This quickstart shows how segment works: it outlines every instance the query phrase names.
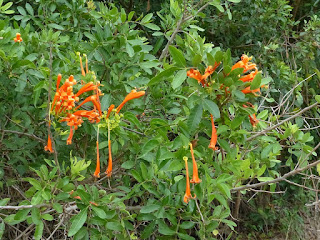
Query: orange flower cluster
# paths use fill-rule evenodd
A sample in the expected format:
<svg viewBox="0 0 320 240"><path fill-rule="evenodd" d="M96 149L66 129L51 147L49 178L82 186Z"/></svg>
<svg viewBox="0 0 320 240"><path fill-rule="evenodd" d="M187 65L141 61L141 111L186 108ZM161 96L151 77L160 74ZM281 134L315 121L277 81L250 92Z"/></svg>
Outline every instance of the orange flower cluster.
<svg viewBox="0 0 320 240"><path fill-rule="evenodd" d="M72 74L68 79L66 79L64 83L60 88L60 84L62 77L60 73L57 78L56 91L51 107L51 111L54 115L63 117L59 122L67 122L67 124L70 128L70 132L67 141L67 145L71 144L74 132L83 123L83 119L86 118L92 123L99 123L102 118L108 119L115 105L110 105L107 114L103 116L101 109L101 104L99 98L102 95L99 82L91 82L85 83L81 80L82 87L78 91L77 93L74 93L74 88L77 83ZM134 89L129 93L115 111L117 115L127 101L134 99L139 98L145 95L145 91L138 91ZM94 177L99 178L100 176L100 162L98 132L96 144L97 152L97 160L96 169L94 173ZM111 177L112 171L112 164L111 143L110 136L108 142L109 154L109 158L107 170L105 172L109 178ZM84 54L86 58L86 64L85 62L86 72L83 67L82 58L79 53L81 74L85 77L87 73L89 73L87 56ZM93 106L93 110L77 110L89 101ZM49 135L47 145L44 150L52 152L52 140ZM76 106L76 103L79 102L81 95L88 92L93 92L90 96L86 97L81 103Z"/></svg>
<svg viewBox="0 0 320 240"><path fill-rule="evenodd" d="M100 84L99 82L96 83L90 82L81 87L79 91L75 95L73 91L74 87L77 83L72 74L60 88L61 77L62 78L60 73L57 78L56 92L54 99L52 103L51 110L57 116L64 114L68 115L59 122L67 122L67 124L70 128L70 132L69 136L67 140L67 145L71 144L74 131L83 123L83 118L87 118L91 123L98 123L102 114L101 110L101 106L99 98L102 94L99 88ZM79 102L79 97L83 94L90 91L94 91L93 95L90 96L85 99L76 107L74 103ZM88 102L92 102L94 109L92 110L76 110Z"/></svg>
<svg viewBox="0 0 320 240"><path fill-rule="evenodd" d="M241 56L241 60L234 64L231 69L234 70L238 68L243 68L244 75L239 78L242 82L252 82L257 74L258 70L255 63L250 62L252 58L244 54ZM195 79L204 87L208 86L207 78L213 73L220 64L220 62L214 64L214 66L207 66L204 76L197 70L191 69L187 72L187 76ZM219 149L216 147L217 141L217 133L213 118L213 117L210 113L211 120L212 130L210 143L208 147L215 151ZM251 91L250 86L241 91L245 94L251 93L255 95L258 92L260 92L260 88L255 89ZM255 127L259 121L258 121L255 114L249 116L252 126ZM219 89L225 88L226 95L231 92L222 84Z"/></svg>
<svg viewBox="0 0 320 240"><path fill-rule="evenodd" d="M18 42L19 43L23 41L22 37L21 39L21 34L20 33L16 33L16 37L14 38L14 42Z"/></svg>
<svg viewBox="0 0 320 240"><path fill-rule="evenodd" d="M239 78L243 82L252 82L255 76L257 75L258 71L256 64L249 62L252 58L253 57L249 57L245 54L241 56L241 60L232 66L232 70L236 69L237 68L243 68L243 73L247 73L248 71L255 70ZM250 85L241 91L245 94L247 94L251 93L257 96L257 94L255 93L259 92L260 94L260 88L259 88L252 90L250 89ZM261 86L264 87L264 86L265 85Z"/></svg>
<svg viewBox="0 0 320 240"><path fill-rule="evenodd" d="M219 63L215 63L214 66L211 66L211 65L206 68L204 75L200 75L202 74L197 70L191 69L187 72L187 75L188 77L196 79L203 87L208 86L207 78L213 73L220 64L220 61Z"/></svg>

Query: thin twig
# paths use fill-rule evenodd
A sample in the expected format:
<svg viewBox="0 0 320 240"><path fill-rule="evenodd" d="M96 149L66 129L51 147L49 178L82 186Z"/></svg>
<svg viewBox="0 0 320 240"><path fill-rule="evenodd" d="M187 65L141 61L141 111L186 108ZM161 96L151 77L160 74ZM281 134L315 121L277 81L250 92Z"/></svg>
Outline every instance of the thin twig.
<svg viewBox="0 0 320 240"><path fill-rule="evenodd" d="M303 185L290 181L286 179L283 180L291 184L305 189L317 192L320 192L320 190L307 187Z"/></svg>
<svg viewBox="0 0 320 240"><path fill-rule="evenodd" d="M64 215L63 215L60 221L56 227L47 239L48 240L49 240L51 237L52 239L54 234L63 223L64 219Z"/></svg>
<svg viewBox="0 0 320 240"><path fill-rule="evenodd" d="M122 126L121 126L123 129L133 132L140 135L145 136L145 134L141 132L136 131L126 127Z"/></svg>
<svg viewBox="0 0 320 240"><path fill-rule="evenodd" d="M17 237L16 238L15 240L17 240L24 236L25 236L26 233L33 228L34 228L35 224L32 224L26 229Z"/></svg>
<svg viewBox="0 0 320 240"><path fill-rule="evenodd" d="M197 199L195 199L195 202L199 213L202 221L205 225L205 222L202 214L200 208L198 204Z"/></svg>
<svg viewBox="0 0 320 240"><path fill-rule="evenodd" d="M10 130L0 129L0 131L4 132L5 133L12 133L14 134L27 136L31 138L40 142L45 143L46 141L36 136L37 135L22 132Z"/></svg>

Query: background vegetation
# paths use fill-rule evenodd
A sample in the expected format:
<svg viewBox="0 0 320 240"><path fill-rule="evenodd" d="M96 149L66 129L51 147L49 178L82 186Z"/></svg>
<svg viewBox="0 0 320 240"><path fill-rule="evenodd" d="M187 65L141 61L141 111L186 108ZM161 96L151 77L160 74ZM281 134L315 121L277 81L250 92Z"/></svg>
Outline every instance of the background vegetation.
<svg viewBox="0 0 320 240"><path fill-rule="evenodd" d="M319 115L318 108L320 71L320 2L312 0L287 1L283 0L217 0L183 1L126 0L116 1L70 0L0 1L0 231L0 239L72 239L269 239L275 237L286 239L315 239L317 235L319 176ZM100 179L92 177L96 167L97 125L86 122L75 132L72 145L65 145L69 132L67 125L49 113L50 103L53 99L57 75L61 72L63 81L71 75L78 81L89 81L93 75L81 76L78 52L88 56L89 68L100 82L102 111L106 111L111 104L119 105L127 94L134 88L147 91L144 96L125 105L121 115L112 117L111 146L113 158L113 172L110 179L103 173L108 163L108 129L101 125L99 135L102 171ZM251 55L260 72L253 81L251 90L264 85L269 88L261 88L261 94L244 94L241 90L249 86L238 80L242 70L230 70L243 54ZM183 202L186 186L184 156L189 157L189 173L193 170L189 145L190 141L193 146L202 183L192 185L192 193L198 196L187 204ZM203 87L194 79L187 77L187 71L193 68L203 73L207 67L219 62L221 66L208 78L209 86ZM217 132L219 150L208 149L212 131L210 113L214 116ZM54 141L54 155L44 151L49 133ZM256 113L259 122L255 128L250 123L248 116ZM17 32L21 34L22 42L13 42ZM254 108L242 107L247 102L253 103Z"/></svg>

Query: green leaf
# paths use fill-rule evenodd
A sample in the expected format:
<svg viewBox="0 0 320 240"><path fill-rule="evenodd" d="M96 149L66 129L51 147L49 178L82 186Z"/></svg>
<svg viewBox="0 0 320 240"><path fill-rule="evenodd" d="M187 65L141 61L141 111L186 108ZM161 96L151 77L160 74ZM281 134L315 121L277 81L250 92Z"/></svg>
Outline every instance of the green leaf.
<svg viewBox="0 0 320 240"><path fill-rule="evenodd" d="M44 226L43 222L42 221L37 225L36 226L34 235L34 239L37 240L41 240L42 238Z"/></svg>
<svg viewBox="0 0 320 240"><path fill-rule="evenodd" d="M121 231L123 229L122 225L118 222L109 222L106 224L106 228L114 231Z"/></svg>
<svg viewBox="0 0 320 240"><path fill-rule="evenodd" d="M215 119L220 118L220 111L217 105L217 104L212 101L208 99L204 99L203 101L203 105L204 109L208 110L213 116Z"/></svg>
<svg viewBox="0 0 320 240"><path fill-rule="evenodd" d="M187 124L190 132L193 132L198 126L200 122L202 117L203 109L201 104L198 104L192 109L190 114L188 120Z"/></svg>
<svg viewBox="0 0 320 240"><path fill-rule="evenodd" d="M53 28L59 30L64 30L64 27L54 23L50 23L49 25L48 23L48 27Z"/></svg>
<svg viewBox="0 0 320 240"><path fill-rule="evenodd" d="M62 213L63 211L63 206L62 208L61 204L57 203L55 203L54 202L53 207L58 213Z"/></svg>
<svg viewBox="0 0 320 240"><path fill-rule="evenodd" d="M220 183L222 184L217 184L217 186L224 195L226 195L230 200L231 198L230 187L226 184L224 183Z"/></svg>
<svg viewBox="0 0 320 240"><path fill-rule="evenodd" d="M23 180L28 182L35 187L36 190L42 190L42 188L41 183L37 180L33 178L29 178L29 177L27 178L23 178L25 179Z"/></svg>
<svg viewBox="0 0 320 240"><path fill-rule="evenodd" d="M35 64L28 60L20 60L16 62L15 62L12 67L12 69L16 69L21 67L28 66L32 68L36 68Z"/></svg>
<svg viewBox="0 0 320 240"><path fill-rule="evenodd" d="M320 95L316 95L315 98L315 99L319 104L320 102Z"/></svg>
<svg viewBox="0 0 320 240"><path fill-rule="evenodd" d="M180 228L185 229L191 229L193 226L194 228L195 222L190 221L186 222L188 221L184 222L180 224Z"/></svg>
<svg viewBox="0 0 320 240"><path fill-rule="evenodd" d="M30 15L34 16L34 12L33 9L29 3L26 3L26 9Z"/></svg>
<svg viewBox="0 0 320 240"><path fill-rule="evenodd" d="M7 204L10 200L10 198L3 198L5 199L1 199L0 202L0 206L6 206Z"/></svg>
<svg viewBox="0 0 320 240"><path fill-rule="evenodd" d="M5 228L5 224L4 221L1 221L0 226L0 239L2 239L4 232Z"/></svg>
<svg viewBox="0 0 320 240"><path fill-rule="evenodd" d="M195 238L187 234L181 233L180 232L178 233L179 239L188 240L195 240Z"/></svg>
<svg viewBox="0 0 320 240"><path fill-rule="evenodd" d="M231 129L235 130L237 128L241 125L243 121L246 116L239 116L235 118L234 118L231 123L230 128L231 126Z"/></svg>
<svg viewBox="0 0 320 240"><path fill-rule="evenodd" d="M274 180L274 178L270 177L260 177L256 178L261 182L264 182Z"/></svg>
<svg viewBox="0 0 320 240"><path fill-rule="evenodd" d="M142 156L146 154L154 149L159 146L159 142L157 140L153 139L150 140L143 145L145 146L143 146L141 151L142 155Z"/></svg>
<svg viewBox="0 0 320 240"><path fill-rule="evenodd" d="M261 81L261 85L259 86L265 85L272 81L272 78L270 77L265 77L267 78L263 78Z"/></svg>
<svg viewBox="0 0 320 240"><path fill-rule="evenodd" d="M149 175L149 172L145 164L143 163L145 162L140 162L140 167L142 175L142 177L145 179L143 180L148 180L152 177Z"/></svg>
<svg viewBox="0 0 320 240"><path fill-rule="evenodd" d="M129 56L129 57L133 57L134 55L134 50L132 46L128 43L126 43L126 49Z"/></svg>
<svg viewBox="0 0 320 240"><path fill-rule="evenodd" d="M155 211L159 209L160 207L161 206L154 204L150 204L152 205L148 205L141 208L140 212L143 213L150 213Z"/></svg>
<svg viewBox="0 0 320 240"><path fill-rule="evenodd" d="M182 52L178 49L173 46L169 46L169 50L170 54L172 57L177 66L184 67L186 66L186 61Z"/></svg>
<svg viewBox="0 0 320 240"><path fill-rule="evenodd" d="M156 223L157 222L153 221L146 227L145 227L141 235L142 240L143 239L145 239L149 238L154 231Z"/></svg>
<svg viewBox="0 0 320 240"><path fill-rule="evenodd" d="M199 67L197 66L201 63L202 59L202 56L200 54L196 54L193 58L192 61L192 65L195 67Z"/></svg>
<svg viewBox="0 0 320 240"><path fill-rule="evenodd" d="M160 27L155 24L151 23L148 23L143 25L148 28L156 31L160 30Z"/></svg>
<svg viewBox="0 0 320 240"><path fill-rule="evenodd" d="M261 84L261 81L262 77L261 73L258 73L254 78L250 86L250 90L254 90L259 88Z"/></svg>
<svg viewBox="0 0 320 240"><path fill-rule="evenodd" d="M31 213L31 218L34 224L38 225L38 223L39 225L41 221L42 223L41 218L41 216L39 208L32 208Z"/></svg>
<svg viewBox="0 0 320 240"><path fill-rule="evenodd" d="M148 86L154 85L158 83L164 78L166 77L166 78L170 76L174 72L180 68L177 67L171 67L161 72L156 76L152 78L148 84Z"/></svg>
<svg viewBox="0 0 320 240"><path fill-rule="evenodd" d="M166 171L181 171L179 170L183 169L184 165L183 165L182 161L177 160L173 160L170 164L168 168L167 167Z"/></svg>
<svg viewBox="0 0 320 240"><path fill-rule="evenodd" d="M44 214L43 216L42 214L42 217L44 220L51 221L54 219L52 215L48 214Z"/></svg>
<svg viewBox="0 0 320 240"><path fill-rule="evenodd" d="M86 221L87 217L87 208L81 210L81 212L77 215L71 219L71 226L68 233L68 237L70 237L76 234L80 229Z"/></svg>
<svg viewBox="0 0 320 240"><path fill-rule="evenodd" d="M143 17L142 21L141 19L141 24L142 24L146 23L150 21L153 15L153 13L150 13Z"/></svg>
<svg viewBox="0 0 320 240"><path fill-rule="evenodd" d="M140 174L139 175L139 171L138 173L134 168L132 171L131 169L131 173L134 178L139 182L142 182L143 180Z"/></svg>
<svg viewBox="0 0 320 240"><path fill-rule="evenodd" d="M224 12L224 9L221 5L214 2L212 3L208 3L211 5L215 6L220 12Z"/></svg>
<svg viewBox="0 0 320 240"><path fill-rule="evenodd" d="M213 56L211 55L213 54L207 53L208 66L209 65L210 65L214 66L215 62L216 62Z"/></svg>
<svg viewBox="0 0 320 240"><path fill-rule="evenodd" d="M231 151L229 143L225 140L220 138L218 138L218 142L219 146L228 152L230 152Z"/></svg>
<svg viewBox="0 0 320 240"><path fill-rule="evenodd" d="M187 77L187 75L186 70L181 70L179 71L178 71L173 80L171 84L173 89L175 89L179 87L184 82Z"/></svg>
<svg viewBox="0 0 320 240"><path fill-rule="evenodd" d="M106 219L107 217L107 216L104 210L98 207L92 205L91 207L92 209L96 214L96 215L102 219Z"/></svg>
<svg viewBox="0 0 320 240"><path fill-rule="evenodd" d="M20 14L24 16L27 15L26 11L20 6L18 6L17 9Z"/></svg>
<svg viewBox="0 0 320 240"><path fill-rule="evenodd" d="M32 209L23 209L19 210L16 214L15 213L14 220L22 221L25 221L28 215L31 210Z"/></svg>
<svg viewBox="0 0 320 240"><path fill-rule="evenodd" d="M169 228L166 223L162 220L160 220L158 224L159 228L158 230L159 232L160 233L164 235L174 235L176 232Z"/></svg>
<svg viewBox="0 0 320 240"><path fill-rule="evenodd" d="M218 200L226 209L230 209L229 208L227 201L224 197L219 194L213 194L214 198Z"/></svg>
<svg viewBox="0 0 320 240"><path fill-rule="evenodd" d="M241 2L241 0L227 0L230 2L237 3Z"/></svg>
<svg viewBox="0 0 320 240"><path fill-rule="evenodd" d="M128 169L130 169L134 167L135 166L135 162L133 161L128 161L124 162L121 166L121 168Z"/></svg>

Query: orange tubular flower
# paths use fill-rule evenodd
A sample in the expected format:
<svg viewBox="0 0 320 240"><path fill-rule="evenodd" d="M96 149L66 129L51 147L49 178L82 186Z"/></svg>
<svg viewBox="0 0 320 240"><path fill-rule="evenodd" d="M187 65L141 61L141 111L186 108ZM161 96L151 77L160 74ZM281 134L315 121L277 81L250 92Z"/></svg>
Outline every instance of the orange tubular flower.
<svg viewBox="0 0 320 240"><path fill-rule="evenodd" d="M259 120L257 119L255 114L251 115L253 116L249 115L250 122L254 129L256 127L259 122Z"/></svg>
<svg viewBox="0 0 320 240"><path fill-rule="evenodd" d="M88 83L81 88L75 95L77 97L84 93L85 92L92 90L90 88L90 87L95 86L97 86L92 83L94 82L90 82ZM88 90L89 89L91 90Z"/></svg>
<svg viewBox="0 0 320 240"><path fill-rule="evenodd" d="M187 75L188 77L196 79L198 82L201 82L202 78L202 76L200 72L198 70L190 69L191 70L187 71Z"/></svg>
<svg viewBox="0 0 320 240"><path fill-rule="evenodd" d="M96 95L92 95L92 96L87 97L84 101L75 108L76 110L82 106L84 104L91 101L92 102L96 100Z"/></svg>
<svg viewBox="0 0 320 240"><path fill-rule="evenodd" d="M186 157L182 158L184 159L186 168L186 190L183 201L187 204L188 203L190 199L195 199L196 197L196 196L195 194L192 198L190 187L189 176L188 166L188 162L187 164L188 158Z"/></svg>
<svg viewBox="0 0 320 240"><path fill-rule="evenodd" d="M198 184L199 182L200 184L202 180L200 178L199 180L198 173L198 169L197 164L195 160L193 149L193 147L191 143L188 145L190 146L190 150L193 162L193 177L190 182L193 183Z"/></svg>
<svg viewBox="0 0 320 240"><path fill-rule="evenodd" d="M47 145L44 147L45 151L50 151L48 152L53 153L54 152L52 148L52 141L50 137L50 135L48 135L48 138Z"/></svg>
<svg viewBox="0 0 320 240"><path fill-rule="evenodd" d="M60 74L58 74L57 78L56 91L58 91L62 77L62 75Z"/></svg>
<svg viewBox="0 0 320 240"><path fill-rule="evenodd" d="M136 90L132 90L125 98L121 104L117 107L117 112L118 114L120 110L121 110L125 103L133 99L139 98L145 95L145 91L143 91L137 92Z"/></svg>
<svg viewBox="0 0 320 240"><path fill-rule="evenodd" d="M250 73L251 74L248 74L240 78L241 81L244 82L252 81L258 72L258 70L259 69L255 68L255 71Z"/></svg>
<svg viewBox="0 0 320 240"><path fill-rule="evenodd" d="M260 95L255 93L258 92L260 93L260 88L259 88L252 90L251 91L250 87L251 86L247 87L241 91L245 94L251 93L255 95L255 96L259 96Z"/></svg>
<svg viewBox="0 0 320 240"><path fill-rule="evenodd" d="M107 170L105 172L107 175L107 177L111 177L112 173L112 157L111 146L111 142L112 141L108 140L108 144L109 158Z"/></svg>
<svg viewBox="0 0 320 240"><path fill-rule="evenodd" d="M212 127L212 133L210 143L208 147L209 148L210 148L215 151L216 150L218 150L218 147L215 146L217 142L217 133L214 122L212 114L210 114Z"/></svg>
<svg viewBox="0 0 320 240"><path fill-rule="evenodd" d="M95 206L98 206L98 204L92 201L89 201L89 203Z"/></svg>
<svg viewBox="0 0 320 240"><path fill-rule="evenodd" d="M98 141L96 141L97 153L97 160L96 169L94 173L94 177L96 178L100 178L100 166L99 151L99 145Z"/></svg>
<svg viewBox="0 0 320 240"><path fill-rule="evenodd" d="M188 72L187 70L187 75L188 77L196 79L200 84L204 87L207 83L206 79L213 73L220 64L220 61L218 64L217 62L213 65L215 66L211 66L211 65L206 68L205 73L206 74L202 75L201 74L198 70L190 69Z"/></svg>
<svg viewBox="0 0 320 240"><path fill-rule="evenodd" d="M255 114L253 114L251 115L253 116L249 115L250 122L254 129L256 126L259 122L259 120L257 119ZM254 108L254 105L252 103L248 102L247 103L250 107ZM243 107L245 108L249 107L247 105L243 104Z"/></svg>
<svg viewBox="0 0 320 240"><path fill-rule="evenodd" d="M108 119L111 113L115 106L113 103L111 106L110 104L110 108L109 106L107 114L106 116L106 119Z"/></svg>
<svg viewBox="0 0 320 240"><path fill-rule="evenodd" d="M72 143L73 133L73 128L74 127L70 126L70 131L67 141L67 145L70 145Z"/></svg>

